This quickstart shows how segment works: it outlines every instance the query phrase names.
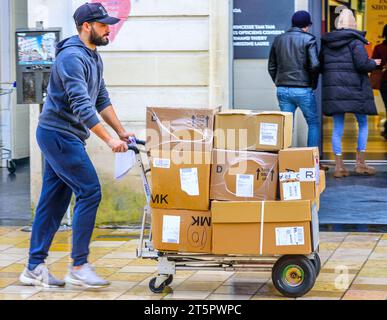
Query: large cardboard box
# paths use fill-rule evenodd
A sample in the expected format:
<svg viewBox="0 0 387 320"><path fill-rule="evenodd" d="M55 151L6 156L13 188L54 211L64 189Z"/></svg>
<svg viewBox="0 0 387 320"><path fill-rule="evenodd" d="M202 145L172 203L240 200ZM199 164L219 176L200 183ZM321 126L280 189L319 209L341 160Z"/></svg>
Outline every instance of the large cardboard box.
<svg viewBox="0 0 387 320"><path fill-rule="evenodd" d="M148 107L146 119L147 137L147 149L181 150L188 151L202 151L211 152L213 145L213 140L214 118L215 114L221 110L221 107L215 108L188 108L178 107L174 108L170 107Z"/></svg>
<svg viewBox="0 0 387 320"><path fill-rule="evenodd" d="M250 110L229 110L218 113L215 117L214 147L218 149L237 150L264 151L277 151L291 146L292 142L293 118L293 114L286 112L257 112Z"/></svg>
<svg viewBox="0 0 387 320"><path fill-rule="evenodd" d="M230 202L218 201L213 201L211 208L213 229L212 232L212 249L214 254L271 255L296 254L309 254L317 250L319 242L319 228L317 211L315 203L310 200L285 202L281 201L255 202L246 202L234 201Z"/></svg>
<svg viewBox="0 0 387 320"><path fill-rule="evenodd" d="M281 200L315 200L319 193L318 184L319 186L319 152L318 148L290 148L279 151L279 169L280 191L280 196Z"/></svg>
<svg viewBox="0 0 387 320"><path fill-rule="evenodd" d="M222 150L214 149L213 154L213 163L211 173L211 177L210 198L214 200L239 200L243 201L264 200L276 200L277 193L278 173L278 154L249 151L240 151Z"/></svg>
<svg viewBox="0 0 387 320"><path fill-rule="evenodd" d="M161 251L165 251L193 253L211 253L212 235L211 211L195 211L164 209L152 209L152 239L154 248Z"/></svg>
<svg viewBox="0 0 387 320"><path fill-rule="evenodd" d="M152 150L150 159L152 188L151 201L151 208L157 208L180 209L193 210L209 210L209 192L210 182L211 156L211 152L203 152Z"/></svg>

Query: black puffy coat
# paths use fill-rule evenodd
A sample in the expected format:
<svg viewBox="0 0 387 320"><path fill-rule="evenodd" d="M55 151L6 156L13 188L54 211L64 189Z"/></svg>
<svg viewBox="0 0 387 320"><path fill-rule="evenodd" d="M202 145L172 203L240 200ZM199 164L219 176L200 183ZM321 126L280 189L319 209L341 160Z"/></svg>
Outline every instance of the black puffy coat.
<svg viewBox="0 0 387 320"><path fill-rule="evenodd" d="M295 87L312 87L314 90L317 86L319 72L319 64L317 44L315 36L309 33L305 32L301 29L296 27L293 27L285 33L276 37L271 48L268 66L268 70L271 77L276 86Z"/></svg>
<svg viewBox="0 0 387 320"><path fill-rule="evenodd" d="M328 116L332 116L333 114L354 113L372 115L376 115L377 113L373 92L369 78L368 73L376 69L376 63L368 58L364 45L369 42L365 39L365 33L351 29L341 29L325 34L322 38L322 46L320 54L320 60L321 70L323 77L323 90L322 94L323 106L323 113Z"/></svg>

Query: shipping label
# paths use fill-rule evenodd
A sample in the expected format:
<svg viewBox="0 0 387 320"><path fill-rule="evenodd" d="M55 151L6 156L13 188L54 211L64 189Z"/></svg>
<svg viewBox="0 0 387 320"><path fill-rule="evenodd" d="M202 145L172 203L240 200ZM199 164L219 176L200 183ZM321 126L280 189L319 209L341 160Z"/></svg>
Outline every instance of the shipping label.
<svg viewBox="0 0 387 320"><path fill-rule="evenodd" d="M278 129L278 124L272 123L261 123L260 128L260 138L259 143L262 145L266 145L275 146L277 145Z"/></svg>
<svg viewBox="0 0 387 320"><path fill-rule="evenodd" d="M236 176L236 196L239 197L253 197L254 187L254 175L238 174Z"/></svg>
<svg viewBox="0 0 387 320"><path fill-rule="evenodd" d="M198 169L196 168L183 168L181 169L180 170L180 177L181 189L189 195L192 196L199 196L199 188L198 173Z"/></svg>
<svg viewBox="0 0 387 320"><path fill-rule="evenodd" d="M295 180L295 181L299 181L300 177L299 178L300 173L298 172L292 172L288 171L290 172L285 172L279 173L279 178L280 182L292 181Z"/></svg>
<svg viewBox="0 0 387 320"><path fill-rule="evenodd" d="M289 183L284 183L282 184L283 190L283 196L284 200L301 200L301 186L300 182L287 182Z"/></svg>
<svg viewBox="0 0 387 320"><path fill-rule="evenodd" d="M314 168L300 168L300 176L299 174L300 180L298 181L305 182L315 182L316 180L316 169Z"/></svg>
<svg viewBox="0 0 387 320"><path fill-rule="evenodd" d="M180 216L172 216L165 215L163 218L162 240L163 243L174 243L179 244L180 240Z"/></svg>
<svg viewBox="0 0 387 320"><path fill-rule="evenodd" d="M276 245L279 246L300 246L305 244L304 229L303 227L287 227L283 228L276 228Z"/></svg>
<svg viewBox="0 0 387 320"><path fill-rule="evenodd" d="M170 159L154 158L153 161L153 167L157 168L161 168L168 169L170 168Z"/></svg>

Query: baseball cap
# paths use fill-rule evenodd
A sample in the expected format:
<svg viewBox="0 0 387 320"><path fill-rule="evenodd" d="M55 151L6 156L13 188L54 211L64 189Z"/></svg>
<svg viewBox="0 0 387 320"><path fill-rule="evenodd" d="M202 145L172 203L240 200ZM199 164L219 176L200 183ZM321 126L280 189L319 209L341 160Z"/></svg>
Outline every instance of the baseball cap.
<svg viewBox="0 0 387 320"><path fill-rule="evenodd" d="M292 24L295 28L296 27L302 28L307 27L313 24L311 20L311 16L310 16L309 12L302 10L295 12L293 16L292 17Z"/></svg>
<svg viewBox="0 0 387 320"><path fill-rule="evenodd" d="M77 26L81 25L85 22L98 22L106 24L111 25L117 24L120 20L120 19L113 17L109 16L107 11L101 3L85 3L76 10L73 16L75 22Z"/></svg>

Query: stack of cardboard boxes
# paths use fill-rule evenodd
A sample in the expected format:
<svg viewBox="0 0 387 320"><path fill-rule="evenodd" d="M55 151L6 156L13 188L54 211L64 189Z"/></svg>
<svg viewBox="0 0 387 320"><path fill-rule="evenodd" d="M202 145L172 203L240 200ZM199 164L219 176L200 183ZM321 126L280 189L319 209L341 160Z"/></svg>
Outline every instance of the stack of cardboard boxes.
<svg viewBox="0 0 387 320"><path fill-rule="evenodd" d="M147 147L151 154L152 188L152 223L153 243L156 250L196 253L259 255L294 254L309 254L318 248L318 216L319 196L325 187L324 174L319 172L319 157L317 148L291 148L293 121L291 113L271 112L255 112L247 110L232 110L222 112L218 109L191 109L148 107L147 112Z"/></svg>

